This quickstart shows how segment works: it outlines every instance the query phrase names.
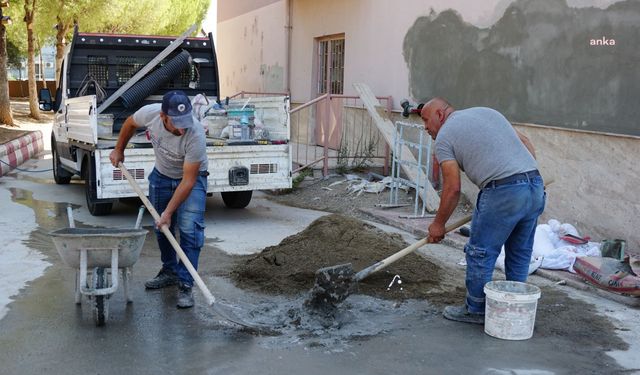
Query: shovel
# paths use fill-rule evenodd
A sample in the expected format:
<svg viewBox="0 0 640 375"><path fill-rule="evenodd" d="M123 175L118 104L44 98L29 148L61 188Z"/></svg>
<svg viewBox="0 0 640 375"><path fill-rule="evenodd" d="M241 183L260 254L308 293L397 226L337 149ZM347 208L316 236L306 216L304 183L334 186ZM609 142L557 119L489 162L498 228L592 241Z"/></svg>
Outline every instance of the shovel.
<svg viewBox="0 0 640 375"><path fill-rule="evenodd" d="M421 247L427 244L427 237L376 263L356 273L354 271L351 263L322 268L316 271L316 279L315 284L311 292L311 297L305 303L314 307L324 308L328 306L334 306L346 299L357 283L374 273L385 268ZM444 228L446 234L465 224L471 220L472 216L468 215Z"/></svg>
<svg viewBox="0 0 640 375"><path fill-rule="evenodd" d="M216 301L215 297L211 293L193 266L169 229L167 225L163 225L161 229L164 234L171 244L204 296L208 304L213 308L214 312L226 320L258 332L272 332L271 329L246 322L237 316L228 306ZM160 219L160 216L139 186L135 180L131 175L122 162L118 162L118 167L121 171L153 217L156 221Z"/></svg>
<svg viewBox="0 0 640 375"><path fill-rule="evenodd" d="M383 269L400 259L428 243L426 238L423 239L388 257L356 273L350 263L322 268L316 271L316 277L315 284L311 292L311 296L304 304L317 308L323 308L332 307L346 299L357 284L360 281L374 273ZM470 221L473 215L469 215L445 227L445 234L450 232ZM555 181L550 178L545 184L545 188Z"/></svg>

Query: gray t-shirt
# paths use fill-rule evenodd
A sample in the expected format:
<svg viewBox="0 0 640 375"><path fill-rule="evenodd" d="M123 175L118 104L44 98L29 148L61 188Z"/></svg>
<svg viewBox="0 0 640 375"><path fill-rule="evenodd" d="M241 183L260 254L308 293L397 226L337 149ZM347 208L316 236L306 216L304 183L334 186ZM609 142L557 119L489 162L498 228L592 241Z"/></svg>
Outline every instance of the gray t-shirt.
<svg viewBox="0 0 640 375"><path fill-rule="evenodd" d="M493 109L484 107L476 107L452 112L439 131L435 141L436 153L439 162L450 160L456 160L462 171L464 171L473 183L482 188L490 181L507 177L512 175L537 169L537 163L526 147L521 141L513 127L503 115Z"/></svg>
<svg viewBox="0 0 640 375"><path fill-rule="evenodd" d="M208 161L206 151L206 137L202 125L194 118L195 126L191 127L181 136L177 136L166 130L160 117L161 109L161 104L157 103L144 106L133 114L133 119L138 127L146 127L150 139L153 146L156 159L156 169L162 174L168 177L178 179L182 178L183 174L183 165L185 162L192 163L200 162L200 171L206 171L208 167Z"/></svg>

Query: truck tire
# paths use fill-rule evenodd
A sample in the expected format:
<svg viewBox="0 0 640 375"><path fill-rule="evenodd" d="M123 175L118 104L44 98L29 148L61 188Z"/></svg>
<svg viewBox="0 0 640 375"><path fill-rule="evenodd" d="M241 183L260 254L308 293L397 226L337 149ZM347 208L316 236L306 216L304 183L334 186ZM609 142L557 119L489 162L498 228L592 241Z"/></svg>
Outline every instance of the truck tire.
<svg viewBox="0 0 640 375"><path fill-rule="evenodd" d="M238 209L244 208L250 203L252 196L252 191L233 191L229 192L220 192L225 205L227 208Z"/></svg>
<svg viewBox="0 0 640 375"><path fill-rule="evenodd" d="M69 184L73 174L62 167L60 163L60 159L57 148L57 144L55 138L52 133L51 139L52 165L54 180L59 185Z"/></svg>
<svg viewBox="0 0 640 375"><path fill-rule="evenodd" d="M85 183L85 194L88 211L94 216L103 216L111 213L113 202L109 201L107 202L103 202L97 199L96 186L96 175L93 157L86 157L83 162L82 172Z"/></svg>

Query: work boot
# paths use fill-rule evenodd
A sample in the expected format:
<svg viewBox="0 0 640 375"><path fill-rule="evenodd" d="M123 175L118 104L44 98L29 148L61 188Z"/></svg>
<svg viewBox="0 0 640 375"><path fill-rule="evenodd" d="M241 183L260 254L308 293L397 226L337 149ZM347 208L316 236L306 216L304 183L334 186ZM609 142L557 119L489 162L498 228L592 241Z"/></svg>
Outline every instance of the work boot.
<svg viewBox="0 0 640 375"><path fill-rule="evenodd" d="M176 285L178 281L178 278L175 272L168 270L163 268L157 275L157 276L152 279L145 282L145 289L157 289L166 287Z"/></svg>
<svg viewBox="0 0 640 375"><path fill-rule="evenodd" d="M181 283L178 288L177 301L177 308L189 308L193 307L194 303L192 288L191 286Z"/></svg>
<svg viewBox="0 0 640 375"><path fill-rule="evenodd" d="M467 323L478 324L484 324L484 314L480 313L473 313L468 311L466 305L461 305L459 306L446 306L443 312L443 317L449 320Z"/></svg>

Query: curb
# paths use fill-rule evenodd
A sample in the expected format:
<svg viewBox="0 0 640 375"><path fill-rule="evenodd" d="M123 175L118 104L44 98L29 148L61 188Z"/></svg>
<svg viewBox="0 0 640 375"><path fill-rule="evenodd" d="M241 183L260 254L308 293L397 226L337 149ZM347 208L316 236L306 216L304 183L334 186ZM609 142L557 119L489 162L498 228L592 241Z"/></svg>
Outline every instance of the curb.
<svg viewBox="0 0 640 375"><path fill-rule="evenodd" d="M0 178L31 158L44 151L44 144L42 132L38 130L28 133L4 144L0 145L0 159L3 163L0 163Z"/></svg>

